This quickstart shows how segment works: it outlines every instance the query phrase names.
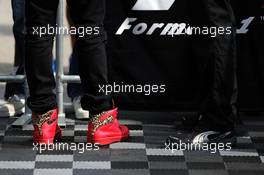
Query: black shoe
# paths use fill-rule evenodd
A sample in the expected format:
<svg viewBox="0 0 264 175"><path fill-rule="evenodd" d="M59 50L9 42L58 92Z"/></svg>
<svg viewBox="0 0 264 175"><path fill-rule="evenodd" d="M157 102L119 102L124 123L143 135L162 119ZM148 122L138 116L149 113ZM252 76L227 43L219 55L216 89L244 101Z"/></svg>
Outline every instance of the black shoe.
<svg viewBox="0 0 264 175"><path fill-rule="evenodd" d="M179 128L175 135L176 136L169 136L165 142L166 146L170 145L183 143L187 143L195 145L202 145L205 143L209 144L213 143L216 144L220 144L220 143L225 145L232 146L236 145L236 141L237 141L234 131L216 131L216 127L209 122L204 119L206 119L203 115L199 114L195 116L190 116L182 117L181 121L182 125L181 127L177 126L175 127Z"/></svg>
<svg viewBox="0 0 264 175"><path fill-rule="evenodd" d="M164 144L173 146L172 145L184 143L196 145L211 144L221 144L225 146L235 146L237 141L233 131L222 132L212 131L208 131L204 132L195 132L192 134L185 135L179 134L175 136L169 136Z"/></svg>
<svg viewBox="0 0 264 175"><path fill-rule="evenodd" d="M236 138L233 131L222 132L212 131L207 131L196 135L197 136L193 137L192 142L194 144L213 143L220 144L218 143L223 143L224 145L229 144L231 145L229 146L234 146L236 143Z"/></svg>

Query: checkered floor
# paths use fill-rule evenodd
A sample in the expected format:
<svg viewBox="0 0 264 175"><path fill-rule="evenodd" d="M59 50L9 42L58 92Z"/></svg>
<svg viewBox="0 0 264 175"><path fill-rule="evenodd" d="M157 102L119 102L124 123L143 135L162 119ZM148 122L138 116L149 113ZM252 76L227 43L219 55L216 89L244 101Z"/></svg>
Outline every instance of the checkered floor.
<svg viewBox="0 0 264 175"><path fill-rule="evenodd" d="M173 134L176 129L172 122L164 122L164 118L165 114L160 113L155 115L135 113L129 114L127 118L122 118L126 113L121 114L122 122L128 126L131 130L131 138L125 142L121 143L116 143L106 147L100 148L100 150L86 151L83 153L79 150L62 150L44 151L40 153L40 150L33 149L31 133L33 129L32 125L27 125L22 129L16 129L9 127L14 119L0 118L0 175L45 175L49 174L64 175L131 175L215 175L264 175L264 117L243 116L243 124L237 128L243 133L238 139L238 145L230 151L221 151L214 154L206 151L177 151L173 153L166 151L163 143L167 136ZM67 121L67 126L63 132L63 143L84 143L86 140L86 121L75 120L73 116L69 115ZM141 119L140 115L146 117L149 121ZM163 119L163 122L159 122L157 118ZM173 116L173 113L168 114Z"/></svg>

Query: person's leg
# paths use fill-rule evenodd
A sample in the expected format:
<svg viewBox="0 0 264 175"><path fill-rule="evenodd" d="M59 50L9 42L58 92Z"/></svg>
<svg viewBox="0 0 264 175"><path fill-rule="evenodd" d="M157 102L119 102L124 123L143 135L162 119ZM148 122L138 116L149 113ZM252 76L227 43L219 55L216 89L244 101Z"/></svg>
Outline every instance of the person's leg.
<svg viewBox="0 0 264 175"><path fill-rule="evenodd" d="M73 48L74 48L75 44L75 36L72 35L71 38L71 44L73 51L69 60L69 75L79 75L79 65L77 56ZM68 83L67 88L68 95L71 99L73 102L74 98L75 98L83 95L83 91L81 86L80 84L72 83ZM67 7L67 19L69 23L70 26L73 26L73 24L69 14L69 10Z"/></svg>
<svg viewBox="0 0 264 175"><path fill-rule="evenodd" d="M68 95L71 99L73 102L74 98L75 98L83 95L83 91L81 85L81 84L72 83L68 83L67 87ZM79 75L79 68L78 59L75 52L73 52L69 61L70 61L69 68L69 75Z"/></svg>
<svg viewBox="0 0 264 175"><path fill-rule="evenodd" d="M209 69L208 67L210 77L209 82L209 90L207 95L206 93L200 109L205 130L224 131L229 131L233 130L237 114L236 108L237 92L236 67L236 26L234 14L231 7L229 0L203 0L203 4L206 10L210 27L211 26L218 27L232 27L232 34L228 35L219 35L214 38L210 38L211 42L209 52L210 55L208 63Z"/></svg>
<svg viewBox="0 0 264 175"><path fill-rule="evenodd" d="M84 37L76 36L76 43L74 48L74 52L76 52L79 64L81 81L82 81L82 86L85 94L82 99L82 107L92 113L98 113L102 111L112 109L112 99L110 95L107 95L102 92L99 92L99 85L104 85L108 83L107 64L106 52L105 47L106 37L106 33L104 32L103 25L105 9L105 0L86 0L76 1L68 0L68 5L69 3L71 17L76 27L99 27L100 33L96 35L85 35Z"/></svg>
<svg viewBox="0 0 264 175"><path fill-rule="evenodd" d="M15 40L15 56L14 67L18 67L17 68L15 72L16 75L24 75L24 67L25 47L25 43L24 45L25 39L25 26L24 22L25 18L25 1L23 0L12 0L12 7L14 24L13 25L13 32ZM23 83L7 83L6 88L5 95L4 95L6 100L7 99L12 96L16 94L24 95L24 90Z"/></svg>
<svg viewBox="0 0 264 175"><path fill-rule="evenodd" d="M78 119L88 119L89 117L89 111L85 110L82 109L81 104L81 98L83 95L83 90L81 84L73 83L68 83L67 86L67 91L68 95L71 99L73 106L75 114L75 117ZM76 50L73 49L75 45L75 35L71 35L71 45L73 50L69 60L69 75L79 75L79 66ZM74 26L69 13L69 8L67 7L66 15L69 23L70 27Z"/></svg>
<svg viewBox="0 0 264 175"><path fill-rule="evenodd" d="M55 87L55 82L53 73L52 68L52 52L54 35L48 35L48 34L41 36L34 32L34 29L42 27L55 26L56 20L56 15L58 3L58 0L26 0L26 25L27 29L26 42L26 61L25 59L26 72L30 93L28 100L28 105L31 109L33 111L37 113L44 113L55 108L56 108L56 99L54 91Z"/></svg>
<svg viewBox="0 0 264 175"><path fill-rule="evenodd" d="M15 55L14 66L13 70L12 75L24 75L24 68L25 46L24 42L25 38L25 26L24 22L25 16L25 1L23 0L12 0L11 3L12 3L13 19L14 22L13 27L13 31L15 42ZM7 83L5 89L4 97L7 102L7 103L2 104L0 107L0 116L14 116L19 115L23 113L25 108L24 89L24 83Z"/></svg>
<svg viewBox="0 0 264 175"><path fill-rule="evenodd" d="M83 108L90 111L91 114L88 128L87 139L90 142L104 145L123 140L129 137L129 133L128 128L118 123L117 118L117 108L113 109L112 97L99 91L99 85L106 85L108 82L107 66L106 49L105 51L106 34L104 31L103 26L105 11L105 0L82 0L78 1L72 0L68 0L71 17L75 26L79 28L96 28L99 32L94 31L94 33L81 36L83 34L78 34L76 37L75 51L79 62L80 74L84 95L81 101Z"/></svg>
<svg viewBox="0 0 264 175"><path fill-rule="evenodd" d="M232 33L230 34L218 35L214 38L209 38L209 59L203 76L210 79L203 82L209 87L205 87L205 93L202 94L203 98L201 103L199 119L193 125L194 129L192 134L179 134L176 136L171 136L166 140L166 144L171 146L173 142L179 143L180 141L185 142L190 142L194 144L213 143L219 143L235 145L236 139L233 132L237 113L236 108L237 93L236 70L236 43L235 39L236 34L235 19L229 0L202 0L203 6L207 13L208 21L210 27L231 27Z"/></svg>
<svg viewBox="0 0 264 175"><path fill-rule="evenodd" d="M54 77L52 69L52 51L53 41L54 35L45 34L41 36L37 33L35 29L42 27L47 28L47 25L51 26L55 26L56 20L56 15L58 4L58 0L26 0L26 26L27 30L26 39L26 54L25 65L27 78L30 92L28 100L28 105L32 111L32 118L34 127L33 140L35 143L52 144L57 135L61 135L60 129L58 125L58 111L56 101L55 92L54 94L55 84Z"/></svg>
<svg viewBox="0 0 264 175"><path fill-rule="evenodd" d="M83 95L83 90L81 84L73 83L68 83L67 88L68 95L71 99L73 105L75 116L78 119L88 119L89 117L89 111L87 110L83 110L81 104L81 98ZM72 52L72 54L69 61L70 61L69 68L69 75L79 75L79 68L78 59L75 52Z"/></svg>

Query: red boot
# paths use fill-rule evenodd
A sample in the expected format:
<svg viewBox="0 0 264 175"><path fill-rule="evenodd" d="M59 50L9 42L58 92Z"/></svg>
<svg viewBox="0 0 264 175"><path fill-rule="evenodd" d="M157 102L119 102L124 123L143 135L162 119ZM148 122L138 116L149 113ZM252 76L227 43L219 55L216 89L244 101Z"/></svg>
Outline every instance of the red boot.
<svg viewBox="0 0 264 175"><path fill-rule="evenodd" d="M128 138L129 136L129 130L126 126L122 125L120 125L117 119L117 108L111 110L109 110L93 116L89 122L88 127L88 131L87 138L88 142L92 143L96 143L102 145L107 145L115 142L119 142Z"/></svg>
<svg viewBox="0 0 264 175"><path fill-rule="evenodd" d="M46 113L41 115L37 115L33 113L32 114L32 119L34 127L33 140L34 143L43 144L52 144L54 141L54 139L58 139L61 138L61 130L59 126L58 125L58 110L56 107L56 109L49 111Z"/></svg>

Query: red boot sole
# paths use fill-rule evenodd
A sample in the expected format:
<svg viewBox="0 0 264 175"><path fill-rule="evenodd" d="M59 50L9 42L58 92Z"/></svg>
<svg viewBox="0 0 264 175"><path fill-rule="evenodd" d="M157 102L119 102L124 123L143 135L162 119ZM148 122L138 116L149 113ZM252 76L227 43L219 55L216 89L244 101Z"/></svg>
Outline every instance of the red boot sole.
<svg viewBox="0 0 264 175"><path fill-rule="evenodd" d="M129 137L129 135L125 135L127 136L119 137L109 137L100 139L92 140L87 139L88 141L89 142L93 144L98 144L102 146L107 145L114 143L123 141L128 139Z"/></svg>
<svg viewBox="0 0 264 175"><path fill-rule="evenodd" d="M49 144L53 144L55 140L56 141L60 141L62 137L62 133L60 129L58 132L57 130L57 132L54 137L55 138L45 139L37 139L33 138L33 142L36 144L44 144L48 145Z"/></svg>

